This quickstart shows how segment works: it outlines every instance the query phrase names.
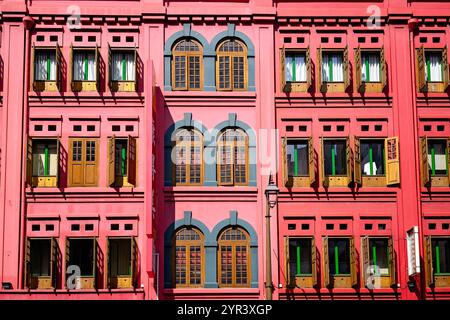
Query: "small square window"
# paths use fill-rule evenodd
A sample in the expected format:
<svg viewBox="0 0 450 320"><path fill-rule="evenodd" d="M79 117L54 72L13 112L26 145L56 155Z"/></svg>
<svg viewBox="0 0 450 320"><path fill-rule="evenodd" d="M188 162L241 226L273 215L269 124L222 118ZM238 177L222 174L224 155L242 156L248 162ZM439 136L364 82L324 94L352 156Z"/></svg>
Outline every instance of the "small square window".
<svg viewBox="0 0 450 320"><path fill-rule="evenodd" d="M134 126L132 125L126 125L125 129L127 132L131 132L134 131Z"/></svg>
<svg viewBox="0 0 450 320"><path fill-rule="evenodd" d="M371 37L371 43L378 43L379 39L378 37Z"/></svg>
<svg viewBox="0 0 450 320"><path fill-rule="evenodd" d="M120 42L120 36L113 36L112 38L112 42Z"/></svg>
<svg viewBox="0 0 450 320"><path fill-rule="evenodd" d="M292 126L286 126L286 131L288 132L292 132L294 127Z"/></svg>
<svg viewBox="0 0 450 320"><path fill-rule="evenodd" d="M119 131L120 131L120 125L113 125L112 127L112 131L116 132Z"/></svg>
<svg viewBox="0 0 450 320"><path fill-rule="evenodd" d="M48 125L48 131L56 131L56 125Z"/></svg>
<svg viewBox="0 0 450 320"><path fill-rule="evenodd" d="M369 125L362 125L361 127L361 131L369 131Z"/></svg>
<svg viewBox="0 0 450 320"><path fill-rule="evenodd" d="M124 227L124 229L128 231L133 230L133 224L125 224Z"/></svg>
<svg viewBox="0 0 450 320"><path fill-rule="evenodd" d="M342 43L342 38L340 37L335 37L334 40L335 43Z"/></svg>
<svg viewBox="0 0 450 320"><path fill-rule="evenodd" d="M308 224L302 224L301 227L302 230L309 230L310 229L310 225Z"/></svg>
<svg viewBox="0 0 450 320"><path fill-rule="evenodd" d="M432 40L433 43L439 43L440 41L440 37L433 37Z"/></svg>
<svg viewBox="0 0 450 320"><path fill-rule="evenodd" d="M286 37L283 39L284 43L291 43L292 42L292 38L290 37Z"/></svg>
<svg viewBox="0 0 450 320"><path fill-rule="evenodd" d="M366 41L365 37L358 37L358 43L365 43Z"/></svg>
<svg viewBox="0 0 450 320"><path fill-rule="evenodd" d="M54 225L52 224L46 224L45 228L47 232L48 231L54 231Z"/></svg>
<svg viewBox="0 0 450 320"><path fill-rule="evenodd" d="M339 229L342 230L347 230L348 226L347 224L339 224Z"/></svg>
<svg viewBox="0 0 450 320"><path fill-rule="evenodd" d="M334 224L326 224L326 230L333 230L334 228Z"/></svg>
<svg viewBox="0 0 450 320"><path fill-rule="evenodd" d="M374 131L382 131L382 125L375 125L374 129L376 130Z"/></svg>
<svg viewBox="0 0 450 320"><path fill-rule="evenodd" d="M95 125L88 125L87 127L87 131L95 131Z"/></svg>
<svg viewBox="0 0 450 320"><path fill-rule="evenodd" d="M40 231L40 225L38 224L33 224L32 227L32 231Z"/></svg>
<svg viewBox="0 0 450 320"><path fill-rule="evenodd" d="M71 231L79 231L80 229L80 224L72 224L71 227Z"/></svg>
<svg viewBox="0 0 450 320"><path fill-rule="evenodd" d="M429 230L435 230L436 228L436 224L434 223L429 223L428 226Z"/></svg>
<svg viewBox="0 0 450 320"><path fill-rule="evenodd" d="M130 43L134 42L134 37L132 36L126 36L126 42Z"/></svg>
<svg viewBox="0 0 450 320"><path fill-rule="evenodd" d="M386 230L386 224L378 224L378 230Z"/></svg>
<svg viewBox="0 0 450 320"><path fill-rule="evenodd" d="M450 224L448 223L443 223L442 226L443 231L444 230L448 230L450 228Z"/></svg>
<svg viewBox="0 0 450 320"><path fill-rule="evenodd" d="M329 132L330 130L331 132L331 126L329 125L324 125L323 127L323 131Z"/></svg>
<svg viewBox="0 0 450 320"><path fill-rule="evenodd" d="M437 127L437 131L441 131L439 132L444 131L445 127L444 125L438 125Z"/></svg>
<svg viewBox="0 0 450 320"><path fill-rule="evenodd" d="M111 224L110 229L114 231L115 231L119 230L119 224Z"/></svg>
<svg viewBox="0 0 450 320"><path fill-rule="evenodd" d="M372 230L373 229L373 225L371 224L364 224L364 229L367 230Z"/></svg>
<svg viewBox="0 0 450 320"><path fill-rule="evenodd" d="M295 230L296 228L296 224L288 224L288 230Z"/></svg>
<svg viewBox="0 0 450 320"><path fill-rule="evenodd" d="M337 131L341 132L344 131L345 127L344 125L338 125L337 127Z"/></svg>
<svg viewBox="0 0 450 320"><path fill-rule="evenodd" d="M427 41L427 37L420 37L419 40L420 43L426 43Z"/></svg>
<svg viewBox="0 0 450 320"><path fill-rule="evenodd" d="M56 35L50 35L50 41L58 41L58 36Z"/></svg>
<svg viewBox="0 0 450 320"><path fill-rule="evenodd" d="M305 42L305 38L303 37L297 37L297 43L304 43Z"/></svg>
<svg viewBox="0 0 450 320"><path fill-rule="evenodd" d="M307 130L307 126L304 125L300 125L302 126L299 126L299 131L304 132L308 131Z"/></svg>
<svg viewBox="0 0 450 320"><path fill-rule="evenodd" d="M80 125L74 125L73 127L73 131L82 131L82 126Z"/></svg>
<svg viewBox="0 0 450 320"><path fill-rule="evenodd" d="M86 224L85 227L85 231L93 231L94 229L94 225L92 224Z"/></svg>
<svg viewBox="0 0 450 320"><path fill-rule="evenodd" d="M431 131L432 126L430 125L424 125L424 131L428 132Z"/></svg>
<svg viewBox="0 0 450 320"><path fill-rule="evenodd" d="M43 126L41 125L35 125L34 128L35 131L43 131Z"/></svg>
<svg viewBox="0 0 450 320"><path fill-rule="evenodd" d="M96 36L88 36L88 42L96 42Z"/></svg>
<svg viewBox="0 0 450 320"><path fill-rule="evenodd" d="M42 35L37 35L36 37L36 41L39 42L43 42L45 39L46 38Z"/></svg>
<svg viewBox="0 0 450 320"><path fill-rule="evenodd" d="M82 36L78 36L80 35L76 36L75 35L74 40L76 42L82 42Z"/></svg>

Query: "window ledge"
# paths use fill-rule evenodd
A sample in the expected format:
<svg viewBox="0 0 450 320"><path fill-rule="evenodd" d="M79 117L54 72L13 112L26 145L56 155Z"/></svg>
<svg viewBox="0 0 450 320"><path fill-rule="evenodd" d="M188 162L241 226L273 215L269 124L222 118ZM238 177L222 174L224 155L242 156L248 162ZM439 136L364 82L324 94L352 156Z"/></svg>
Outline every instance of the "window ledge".
<svg viewBox="0 0 450 320"><path fill-rule="evenodd" d="M122 193L137 193L144 192L144 188L140 187L134 188L130 187L126 187L115 189L116 188L98 187L69 187L65 188L45 187L39 187L33 188L27 187L26 190L27 193L35 193L39 194L52 193L67 193L65 194L72 193L109 193L113 194Z"/></svg>
<svg viewBox="0 0 450 320"><path fill-rule="evenodd" d="M69 91L62 92L56 91L45 91L41 92L29 91L28 94L29 97L43 97L41 96L51 97L103 97L101 98L108 97L141 97L143 93L138 93L134 91L128 91L130 92L124 91L112 92L108 91L108 92L86 91L82 91L74 93L75 92Z"/></svg>
<svg viewBox="0 0 450 320"><path fill-rule="evenodd" d="M251 99L256 98L257 95L256 92L244 91L164 91L164 96L167 97L204 97L215 97L220 96L238 98L247 98Z"/></svg>
<svg viewBox="0 0 450 320"><path fill-rule="evenodd" d="M222 186L213 187L207 186L164 186L164 192L229 192L233 193L250 192L258 192L258 187L242 186L234 186L230 187Z"/></svg>
<svg viewBox="0 0 450 320"><path fill-rule="evenodd" d="M167 294L182 295L184 294L189 295L193 294L198 295L202 295L202 294L206 295L217 294L225 295L230 294L234 295L245 294L252 294L256 295L260 294L259 288L207 288L201 287L203 288L174 288L170 289L170 288L163 289L163 293L167 295Z"/></svg>

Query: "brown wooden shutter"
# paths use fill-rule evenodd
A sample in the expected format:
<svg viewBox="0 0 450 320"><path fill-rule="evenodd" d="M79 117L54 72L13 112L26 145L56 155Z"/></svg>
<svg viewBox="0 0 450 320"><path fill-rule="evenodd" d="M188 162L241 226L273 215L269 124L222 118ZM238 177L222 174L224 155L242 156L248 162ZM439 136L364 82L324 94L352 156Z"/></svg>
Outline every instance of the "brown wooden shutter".
<svg viewBox="0 0 450 320"><path fill-rule="evenodd" d="M98 145L99 143L98 139L84 139L83 156L84 172L84 186L97 186L98 178L98 173L99 153L99 149ZM94 160L88 161L86 157L87 153L88 143L94 144L94 149L95 155Z"/></svg>
<svg viewBox="0 0 450 320"><path fill-rule="evenodd" d="M50 272L51 282L52 282L51 286L56 289L57 283L57 249L58 251L57 244L57 240L53 237L51 238L50 249L50 253L51 251L50 258Z"/></svg>
<svg viewBox="0 0 450 320"><path fill-rule="evenodd" d="M325 174L325 166L324 147L324 139L322 136L321 141L321 155L320 159L321 167L320 173L322 185L326 188L329 186L329 179Z"/></svg>
<svg viewBox="0 0 450 320"><path fill-rule="evenodd" d="M115 138L114 136L108 139L108 186L112 186L115 182L115 148L116 150L115 142Z"/></svg>
<svg viewBox="0 0 450 320"><path fill-rule="evenodd" d="M364 236L361 240L361 247L362 264L363 266L361 272L363 275L364 283L366 287L367 285L367 274L369 269L370 263L370 257L369 238L368 236Z"/></svg>
<svg viewBox="0 0 450 320"><path fill-rule="evenodd" d="M322 73L322 49L320 46L317 50L317 75L316 73L317 83L318 87L321 93L325 93L327 90L327 88L326 83L323 82Z"/></svg>
<svg viewBox="0 0 450 320"><path fill-rule="evenodd" d="M315 238L313 236L311 239L311 254L312 276L312 280L313 286L317 286L318 282L317 277L317 254L315 242Z"/></svg>
<svg viewBox="0 0 450 320"><path fill-rule="evenodd" d="M30 78L30 88L33 90L35 90L35 62L36 64L35 57L35 47L33 42L31 49L31 55Z"/></svg>
<svg viewBox="0 0 450 320"><path fill-rule="evenodd" d="M112 54L110 44L108 43L108 81L108 85L111 91L117 91L117 86L114 86L112 82L112 72L113 74L112 65Z"/></svg>
<svg viewBox="0 0 450 320"><path fill-rule="evenodd" d="M394 286L397 284L396 275L396 259L393 241L393 239L391 236L388 240L388 247L389 265L390 285L390 286Z"/></svg>
<svg viewBox="0 0 450 320"><path fill-rule="evenodd" d="M137 288L139 284L139 263L138 256L139 258L138 251L137 242L135 237L132 237L131 242L131 246L132 250L131 251L131 256L132 276L132 284L134 288Z"/></svg>
<svg viewBox="0 0 450 320"><path fill-rule="evenodd" d="M385 139L385 147L386 169L386 185L392 185L400 183L400 173L399 152L398 137L391 137Z"/></svg>
<svg viewBox="0 0 450 320"><path fill-rule="evenodd" d="M134 69L135 75L135 91L138 92L139 92L139 81L138 64L138 50L135 43L134 54L134 65L135 71Z"/></svg>
<svg viewBox="0 0 450 320"><path fill-rule="evenodd" d="M83 185L84 178L83 161L83 151L81 161L74 160L74 146L75 142L80 142L82 145L82 152L83 150L83 140L69 138L69 148L68 171L68 176L69 174L68 182L69 186L79 186Z"/></svg>
<svg viewBox="0 0 450 320"><path fill-rule="evenodd" d="M98 92L100 92L101 88L100 65L100 60L101 56L97 44L96 45L95 50L95 54L96 72L96 87Z"/></svg>
<svg viewBox="0 0 450 320"><path fill-rule="evenodd" d="M285 61L285 49L284 44L283 46L280 50L280 76L281 90L284 92L290 92L290 87L286 82L286 77L285 66L286 68Z"/></svg>
<svg viewBox="0 0 450 320"><path fill-rule="evenodd" d="M421 162L421 167L420 165L421 171L421 176L422 186L428 186L430 183L430 178L428 166L428 152L427 137L426 136L420 138L420 142Z"/></svg>
<svg viewBox="0 0 450 320"><path fill-rule="evenodd" d="M424 237L425 257L425 271L426 285L430 287L434 285L434 276L432 250L432 245L431 238L430 236L426 236Z"/></svg>
<svg viewBox="0 0 450 320"><path fill-rule="evenodd" d="M354 239L352 236L349 240L350 246L350 262L351 278L351 282L352 286L356 286L358 283L357 265L356 254L356 250L355 246Z"/></svg>
<svg viewBox="0 0 450 320"><path fill-rule="evenodd" d="M447 171L449 179L449 186L450 184L450 138L448 138L447 141L447 160L448 164L447 167Z"/></svg>
<svg viewBox="0 0 450 320"><path fill-rule="evenodd" d="M110 239L108 236L106 239L106 250L105 248L106 260L105 272L106 280L106 286L109 290L111 287L111 268L110 249Z"/></svg>
<svg viewBox="0 0 450 320"><path fill-rule="evenodd" d="M355 146L354 155L354 182L359 185L362 185L362 181L361 162L360 141L358 137L355 137L354 140L354 148Z"/></svg>
<svg viewBox="0 0 450 320"><path fill-rule="evenodd" d="M61 150L60 149L60 138L58 137L56 141L57 142L56 151L57 157L56 166L56 186L59 187L59 183L60 165L60 158L61 160L60 154Z"/></svg>
<svg viewBox="0 0 450 320"><path fill-rule="evenodd" d="M61 76L62 74L61 57L62 56L60 48L58 43L56 43L55 55L56 59L56 85L59 91L63 90L62 89Z"/></svg>
<svg viewBox="0 0 450 320"><path fill-rule="evenodd" d="M388 78L387 72L387 68L385 54L384 46L383 46L380 51L380 65L381 71L380 69L381 75L381 82L383 90L387 85L387 76Z"/></svg>
<svg viewBox="0 0 450 320"><path fill-rule="evenodd" d="M73 46L71 43L69 51L69 64L67 70L68 68L68 80L72 91L76 91L73 89L75 89L73 83L73 67L74 69L73 62Z"/></svg>
<svg viewBox="0 0 450 320"><path fill-rule="evenodd" d="M312 63L311 58L309 45L306 50L306 60L305 58L306 66L306 73L308 90L310 90L312 83Z"/></svg>
<svg viewBox="0 0 450 320"><path fill-rule="evenodd" d="M310 185L313 185L315 182L315 174L314 157L314 153L313 138L311 137L309 138L308 139L308 152L309 172L309 179Z"/></svg>
<svg viewBox="0 0 450 320"><path fill-rule="evenodd" d="M443 87L443 91L446 91L449 85L449 78L448 59L448 51L447 46L446 44L442 51L442 75Z"/></svg>
<svg viewBox="0 0 450 320"><path fill-rule="evenodd" d="M127 174L128 182L134 186L138 185L137 184L137 142L136 138L129 136L128 141L128 154L127 158L128 164L128 172Z"/></svg>
<svg viewBox="0 0 450 320"><path fill-rule="evenodd" d="M425 54L423 45L418 49L416 49L417 57L417 84L419 92L423 92L427 91L427 80L425 76Z"/></svg>
<svg viewBox="0 0 450 320"><path fill-rule="evenodd" d="M282 139L282 177L283 185L286 186L287 186L289 181L288 172L287 153L287 138L285 137L283 138Z"/></svg>
<svg viewBox="0 0 450 320"><path fill-rule="evenodd" d="M285 264L285 283L286 287L291 287L292 285L291 277L290 272L290 263L289 244L289 236L285 236L284 239L284 244Z"/></svg>
<svg viewBox="0 0 450 320"><path fill-rule="evenodd" d="M323 273L324 283L324 287L328 287L330 284L330 279L329 260L329 255L328 238L329 237L326 236L322 237L323 247L323 258L324 264L322 272Z"/></svg>
<svg viewBox="0 0 450 320"><path fill-rule="evenodd" d="M33 143L31 138L29 136L27 139L27 156L26 161L27 171L26 180L28 185L31 186L32 186L33 165Z"/></svg>
<svg viewBox="0 0 450 320"><path fill-rule="evenodd" d="M24 256L25 260L24 269L24 285L27 289L31 287L31 244L29 238L26 238L25 245L25 252Z"/></svg>
<svg viewBox="0 0 450 320"><path fill-rule="evenodd" d="M93 260L94 258L93 264L93 268L94 284L95 288L99 288L99 283L98 285L99 277L98 279L99 272L98 272L101 261L100 254L100 249L99 251L97 247L98 247L97 239L95 236L93 239Z"/></svg>
<svg viewBox="0 0 450 320"><path fill-rule="evenodd" d="M361 66L361 50L359 44L358 46L355 50L354 55L354 67L355 69L354 73L355 77L355 86L357 90L359 93L363 93L365 87L363 81L362 83Z"/></svg>
<svg viewBox="0 0 450 320"><path fill-rule="evenodd" d="M350 143L350 139L349 136L346 140L346 158L347 164L346 162L347 168L347 178L348 184L350 184L352 180L352 161Z"/></svg>
<svg viewBox="0 0 450 320"><path fill-rule="evenodd" d="M70 264L70 238L66 238L65 258L65 269L66 271ZM65 271L65 279L67 280L67 274ZM66 289L67 287L67 281L65 283Z"/></svg>
<svg viewBox="0 0 450 320"><path fill-rule="evenodd" d="M343 52L343 56L344 72L344 85L346 91L349 88L350 84L350 68L349 61L348 46L346 46Z"/></svg>

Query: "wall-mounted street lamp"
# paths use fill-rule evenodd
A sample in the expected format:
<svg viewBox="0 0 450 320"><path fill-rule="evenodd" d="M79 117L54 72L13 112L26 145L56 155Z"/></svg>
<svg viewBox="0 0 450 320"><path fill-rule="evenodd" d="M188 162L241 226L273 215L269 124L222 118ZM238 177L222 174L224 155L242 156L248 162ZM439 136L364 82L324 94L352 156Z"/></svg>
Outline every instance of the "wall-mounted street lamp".
<svg viewBox="0 0 450 320"><path fill-rule="evenodd" d="M271 243L270 220L270 212L271 208L274 208L277 203L277 201L279 190L276 184L272 180L270 176L268 185L265 191L266 201L266 214L265 219L266 217L266 281L265 285L266 293L266 300L272 300L273 287L272 280L271 255Z"/></svg>

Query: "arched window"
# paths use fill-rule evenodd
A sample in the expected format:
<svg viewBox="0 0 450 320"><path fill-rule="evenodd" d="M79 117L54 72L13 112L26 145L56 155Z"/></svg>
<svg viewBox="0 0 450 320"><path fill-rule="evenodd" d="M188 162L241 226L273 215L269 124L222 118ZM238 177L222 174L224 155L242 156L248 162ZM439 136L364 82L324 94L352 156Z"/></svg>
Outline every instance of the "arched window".
<svg viewBox="0 0 450 320"><path fill-rule="evenodd" d="M173 57L172 62L172 80L173 90L201 90L203 85L202 58L202 48L200 44L194 40L187 38L189 39L184 39L175 44L172 53Z"/></svg>
<svg viewBox="0 0 450 320"><path fill-rule="evenodd" d="M182 128L176 132L176 136L174 150L172 157L174 165L174 185L201 185L203 182L203 137L199 132L192 128Z"/></svg>
<svg viewBox="0 0 450 320"><path fill-rule="evenodd" d="M219 137L218 142L217 162L218 180L219 185L248 185L248 135L241 129L229 128L222 132Z"/></svg>
<svg viewBox="0 0 450 320"><path fill-rule="evenodd" d="M247 48L241 41L234 39L228 39L219 44L217 51L216 73L217 89L220 90L233 90L238 91L247 89Z"/></svg>
<svg viewBox="0 0 450 320"><path fill-rule="evenodd" d="M190 228L182 228L176 232L174 239L173 250L174 261L173 266L173 271L174 287L201 287L204 281L204 258L203 235L201 232L196 229Z"/></svg>
<svg viewBox="0 0 450 320"><path fill-rule="evenodd" d="M231 227L226 229L219 235L218 244L218 277L219 287L247 287L250 283L250 273L249 269L250 263L250 238L247 232L238 227Z"/></svg>

